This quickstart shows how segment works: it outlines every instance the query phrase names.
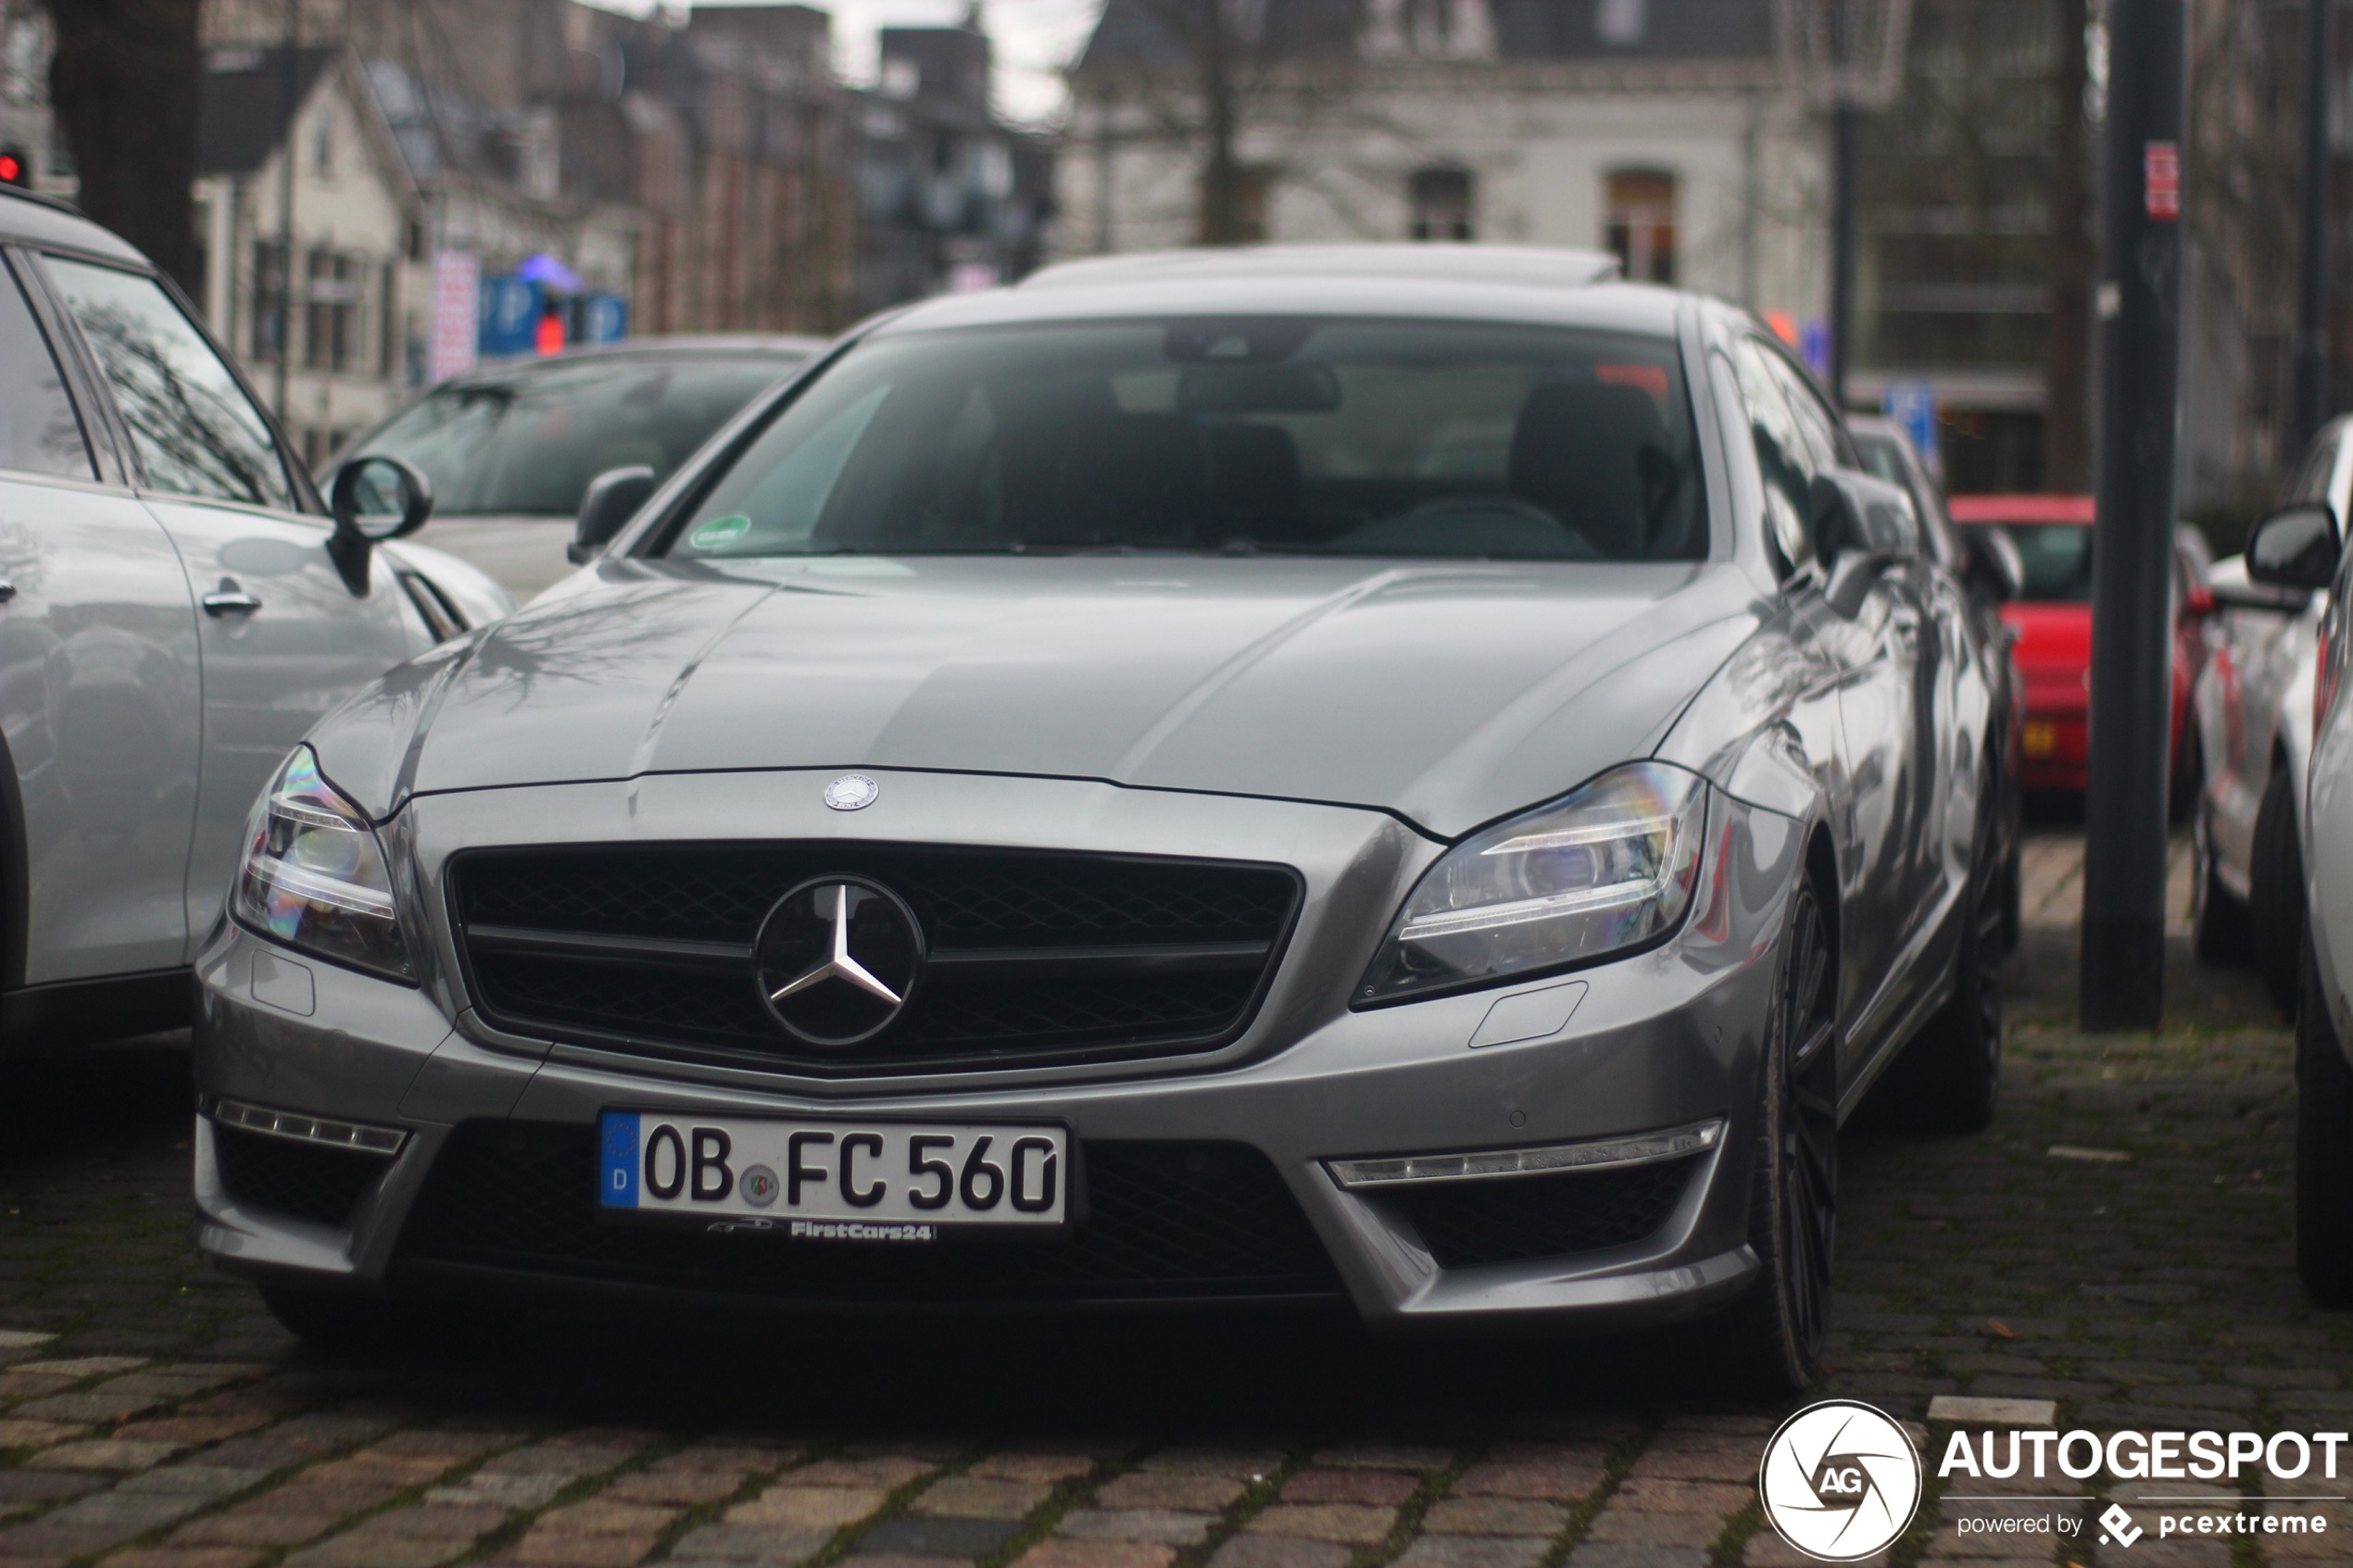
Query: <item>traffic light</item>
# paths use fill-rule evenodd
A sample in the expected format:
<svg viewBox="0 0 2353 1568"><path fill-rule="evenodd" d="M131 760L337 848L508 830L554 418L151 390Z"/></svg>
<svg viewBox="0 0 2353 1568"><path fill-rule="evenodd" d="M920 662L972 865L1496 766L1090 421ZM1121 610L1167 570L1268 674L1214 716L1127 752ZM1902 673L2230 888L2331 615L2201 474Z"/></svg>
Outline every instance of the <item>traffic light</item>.
<svg viewBox="0 0 2353 1568"><path fill-rule="evenodd" d="M12 145L0 146L0 185L29 189L31 182L31 159L21 146Z"/></svg>

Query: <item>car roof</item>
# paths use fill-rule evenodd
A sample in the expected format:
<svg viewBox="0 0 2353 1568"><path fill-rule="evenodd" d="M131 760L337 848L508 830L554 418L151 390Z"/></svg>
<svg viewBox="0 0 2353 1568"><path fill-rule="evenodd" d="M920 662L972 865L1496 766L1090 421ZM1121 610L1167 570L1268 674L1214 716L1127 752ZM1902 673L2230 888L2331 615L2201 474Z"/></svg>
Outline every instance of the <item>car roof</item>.
<svg viewBox="0 0 2353 1568"><path fill-rule="evenodd" d="M1947 509L1956 523L2093 524L2095 515L2095 497L2086 495L2048 495L2011 494L1954 495L1947 498Z"/></svg>
<svg viewBox="0 0 2353 1568"><path fill-rule="evenodd" d="M0 187L0 242L71 249L144 267L149 265L146 258L132 246L61 199L9 187Z"/></svg>
<svg viewBox="0 0 2353 1568"><path fill-rule="evenodd" d="M1189 250L1089 258L1049 267L1012 286L938 297L915 305L882 323L881 332L1166 316L1283 315L1474 320L1581 326L1668 335L1691 295L1668 289L1617 282L1616 258L1589 252L1532 247L1397 243L1385 245L1281 246Z"/></svg>
<svg viewBox="0 0 2353 1568"><path fill-rule="evenodd" d="M1214 281L1311 276L1318 278L1351 277L1440 282L1481 281L1527 286L1577 287L1616 278L1620 263L1609 254L1548 247L1401 243L1183 249L1080 258L1042 268L1015 285L1024 290L1095 286L1117 282Z"/></svg>

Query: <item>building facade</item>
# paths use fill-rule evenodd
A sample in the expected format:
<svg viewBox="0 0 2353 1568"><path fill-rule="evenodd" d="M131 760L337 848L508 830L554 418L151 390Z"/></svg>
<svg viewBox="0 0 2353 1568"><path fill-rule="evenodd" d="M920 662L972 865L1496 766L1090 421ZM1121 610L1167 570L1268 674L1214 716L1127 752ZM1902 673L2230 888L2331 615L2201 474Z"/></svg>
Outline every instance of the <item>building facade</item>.
<svg viewBox="0 0 2353 1568"><path fill-rule="evenodd" d="M1765 0L1260 0L1252 6L1200 6L1178 0L1112 0L1072 77L1075 107L1059 171L1064 251L1110 252L1191 244L1212 236L1245 242L1470 241L1615 250L1630 276L1717 293L1783 320L1795 336L1828 312L1825 142L1819 110L1792 83Z"/></svg>

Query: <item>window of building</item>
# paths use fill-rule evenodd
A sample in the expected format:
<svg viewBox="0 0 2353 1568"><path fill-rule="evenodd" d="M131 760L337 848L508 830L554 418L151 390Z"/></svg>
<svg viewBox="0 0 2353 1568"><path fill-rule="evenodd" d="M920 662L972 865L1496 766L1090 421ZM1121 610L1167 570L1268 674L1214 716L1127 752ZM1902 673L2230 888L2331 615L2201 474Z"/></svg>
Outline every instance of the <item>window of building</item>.
<svg viewBox="0 0 2353 1568"><path fill-rule="evenodd" d="M314 119L311 129L312 158L315 174L321 178L331 178L333 173L334 136L334 117L332 106L322 107Z"/></svg>
<svg viewBox="0 0 2353 1568"><path fill-rule="evenodd" d="M1676 208L1677 182L1673 174L1653 171L1625 171L1608 175L1605 184L1604 246L1620 259L1624 276L1632 281L1670 283L1676 281L1677 244Z"/></svg>
<svg viewBox="0 0 2353 1568"><path fill-rule="evenodd" d="M281 249L275 243L262 241L252 245L252 292L249 303L250 358L258 363L275 363L284 336L291 327L291 316L282 314L283 281Z"/></svg>
<svg viewBox="0 0 2353 1568"><path fill-rule="evenodd" d="M1416 241L1470 241L1475 237L1473 218L1474 177L1469 171L1451 168L1430 168L1415 171L1409 180L1410 237Z"/></svg>
<svg viewBox="0 0 2353 1568"><path fill-rule="evenodd" d="M1638 46L1643 41L1647 29L1647 0L1594 0L1596 34L1604 44L1620 47Z"/></svg>
<svg viewBox="0 0 2353 1568"><path fill-rule="evenodd" d="M306 256L304 364L308 368L336 371L358 369L364 344L359 320L362 292L363 266L353 258L319 246Z"/></svg>
<svg viewBox="0 0 2353 1568"><path fill-rule="evenodd" d="M1228 210L1222 215L1216 211L1209 181L1204 177L1201 186L1200 237L1202 244L1247 245L1264 243L1268 237L1267 208L1272 171L1260 167L1236 169Z"/></svg>

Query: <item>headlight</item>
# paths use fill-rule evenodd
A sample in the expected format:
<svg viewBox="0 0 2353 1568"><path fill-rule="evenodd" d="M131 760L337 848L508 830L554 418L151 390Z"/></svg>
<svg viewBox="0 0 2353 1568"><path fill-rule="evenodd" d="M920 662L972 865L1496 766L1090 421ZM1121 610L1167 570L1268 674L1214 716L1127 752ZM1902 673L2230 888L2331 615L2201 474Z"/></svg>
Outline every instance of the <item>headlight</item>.
<svg viewBox="0 0 2353 1568"><path fill-rule="evenodd" d="M1647 761L1617 769L1557 801L1484 831L1454 847L1427 872L1407 899L1354 997L1358 1006L1485 985L1588 961L1663 937L1675 928L1691 902L1700 866L1707 792L1704 780L1679 768Z"/></svg>
<svg viewBox="0 0 2353 1568"><path fill-rule="evenodd" d="M405 980L415 974L399 928L388 866L381 845L363 812L325 782L308 746L298 746L258 802L248 823L245 853L233 897L235 915L242 922L278 941L333 961Z"/></svg>

